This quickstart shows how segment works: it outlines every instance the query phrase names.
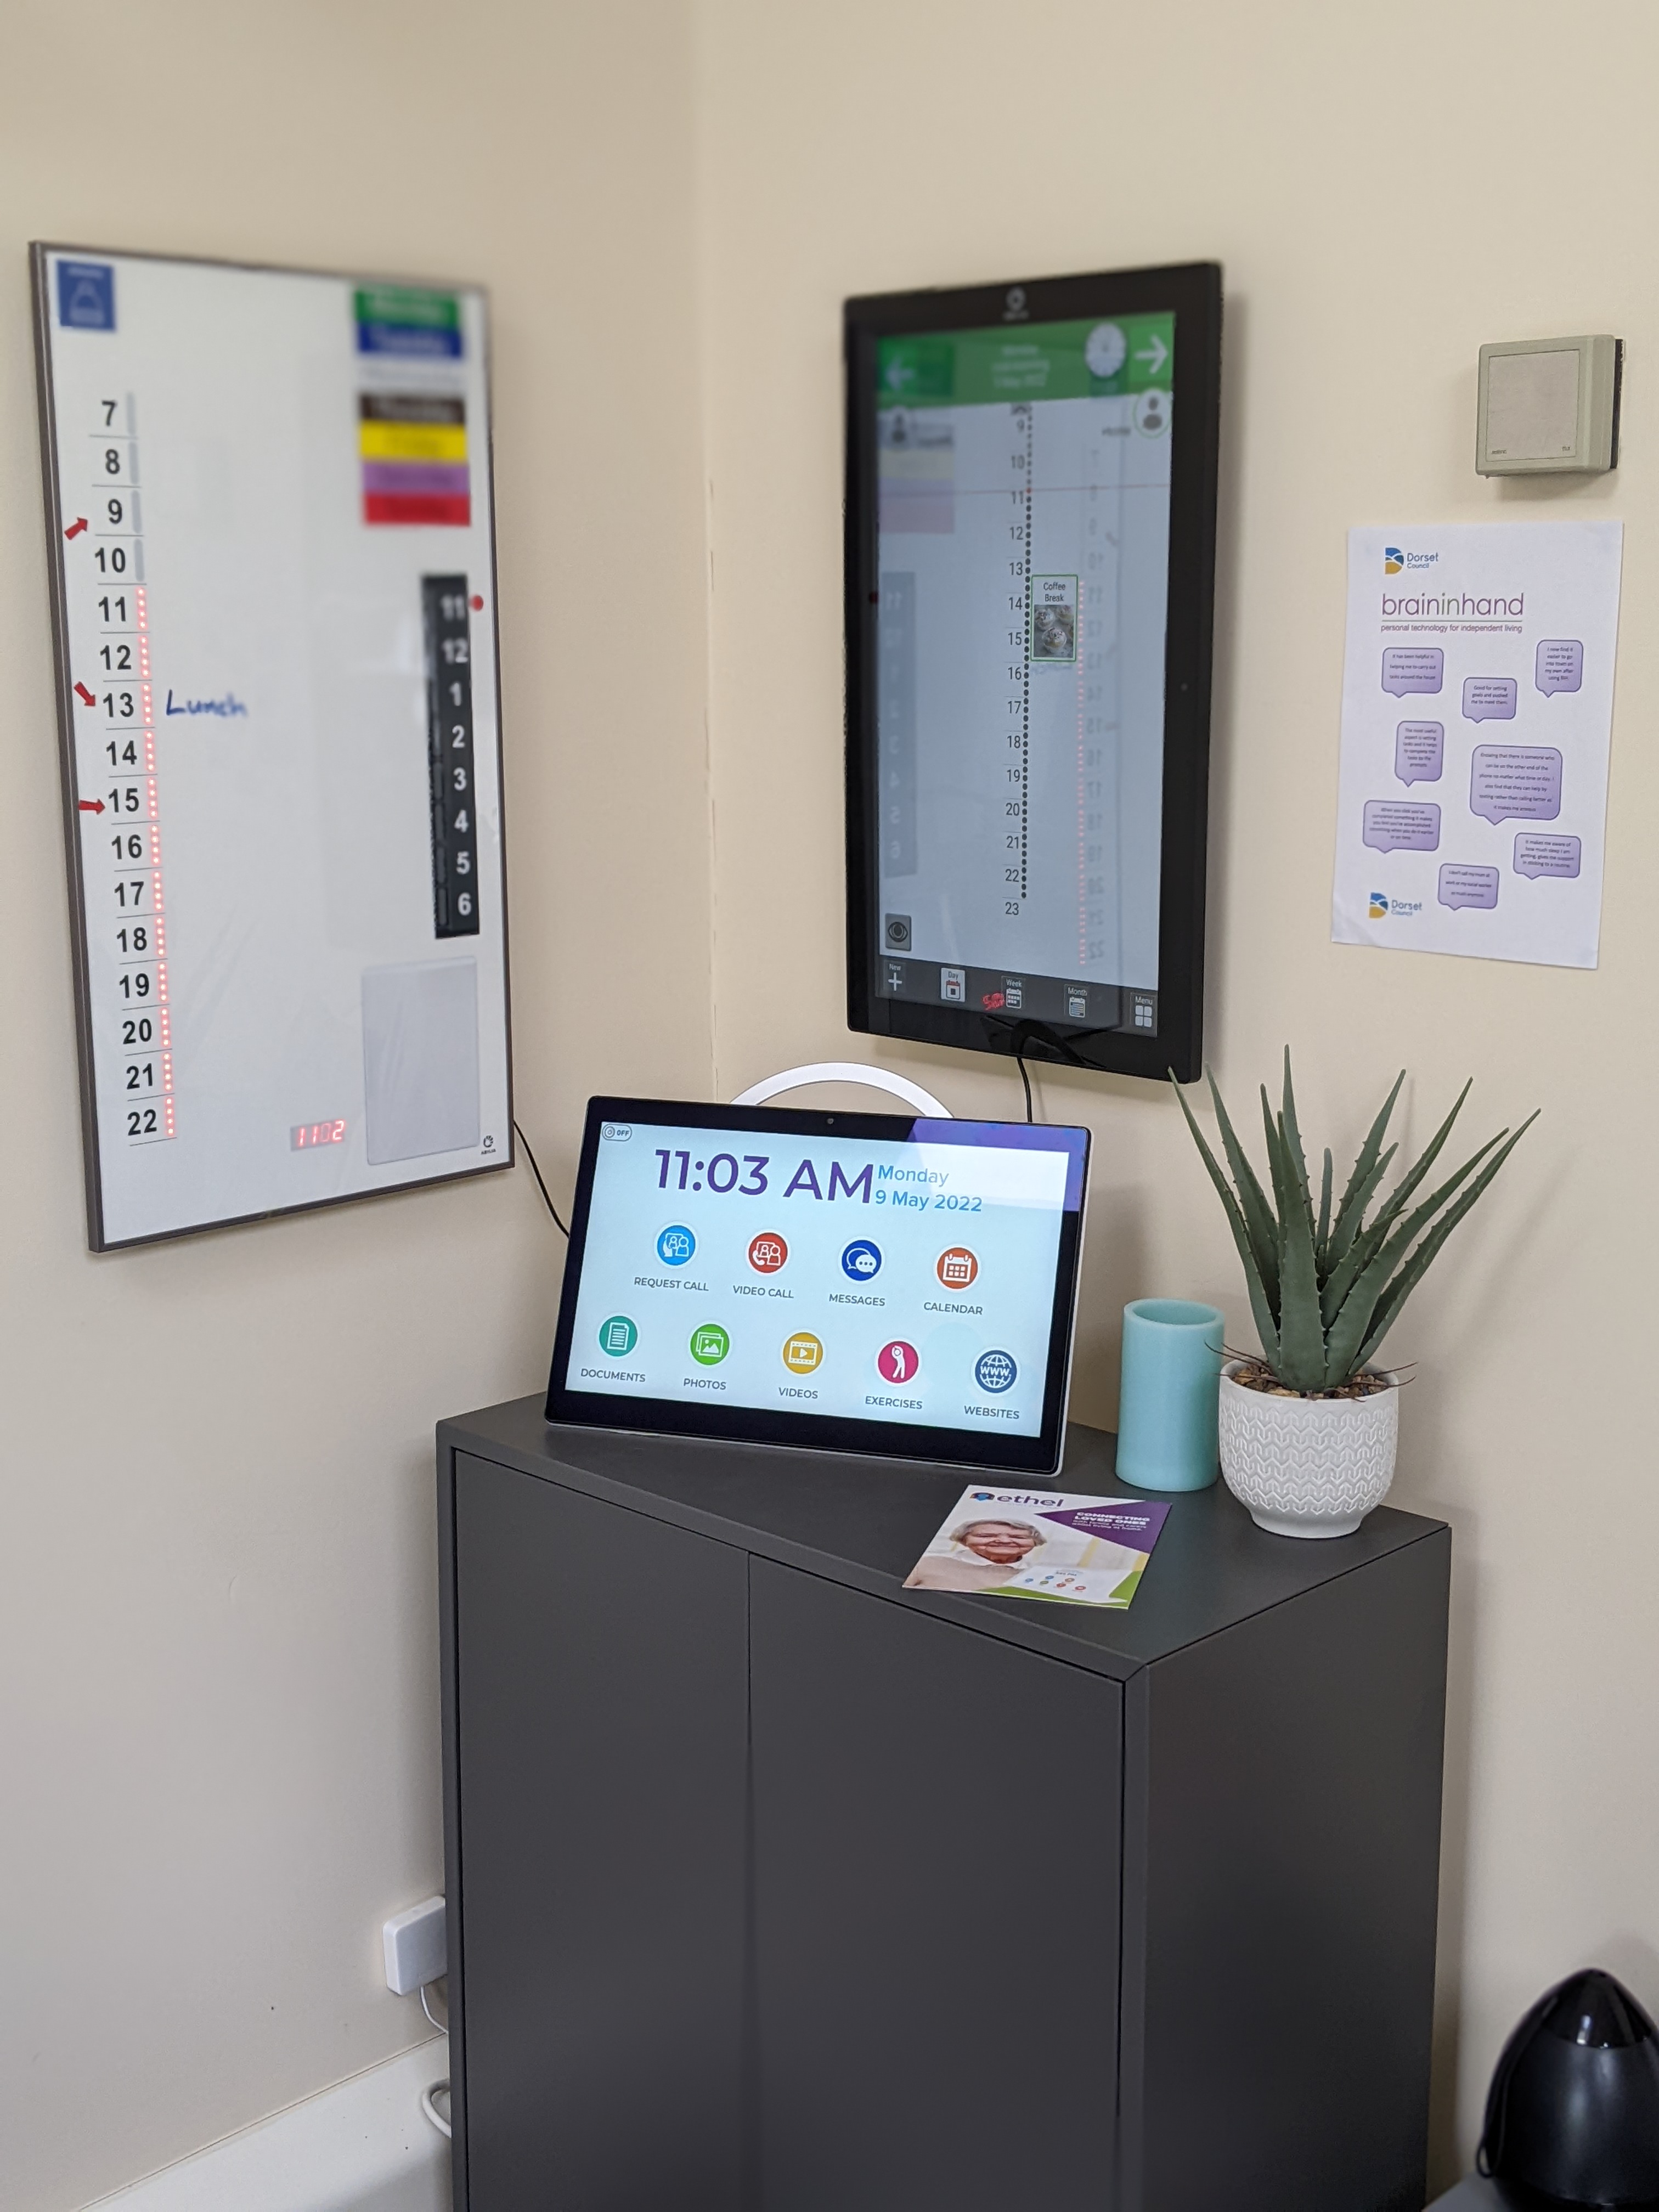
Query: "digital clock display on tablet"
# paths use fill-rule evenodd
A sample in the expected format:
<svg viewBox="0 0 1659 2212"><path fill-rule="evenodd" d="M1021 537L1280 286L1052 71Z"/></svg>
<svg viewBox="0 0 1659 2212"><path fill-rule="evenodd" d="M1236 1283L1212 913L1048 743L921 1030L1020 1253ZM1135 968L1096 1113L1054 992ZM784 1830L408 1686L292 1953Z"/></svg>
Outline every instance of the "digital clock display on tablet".
<svg viewBox="0 0 1659 2212"><path fill-rule="evenodd" d="M1079 1128L603 1101L590 1109L549 1400L550 1418L1040 1468L1053 1464L1062 1419L1088 1137Z"/></svg>

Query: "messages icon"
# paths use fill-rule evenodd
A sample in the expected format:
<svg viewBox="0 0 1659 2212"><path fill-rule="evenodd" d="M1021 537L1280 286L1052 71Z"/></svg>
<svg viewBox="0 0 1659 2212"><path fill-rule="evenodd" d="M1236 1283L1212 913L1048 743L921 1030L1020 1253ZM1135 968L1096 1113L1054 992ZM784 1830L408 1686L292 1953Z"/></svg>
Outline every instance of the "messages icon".
<svg viewBox="0 0 1659 2212"><path fill-rule="evenodd" d="M849 1243L842 1253L841 1262L843 1271L849 1279L856 1281L871 1279L879 1271L882 1262L882 1255L878 1246L867 1239L860 1239Z"/></svg>

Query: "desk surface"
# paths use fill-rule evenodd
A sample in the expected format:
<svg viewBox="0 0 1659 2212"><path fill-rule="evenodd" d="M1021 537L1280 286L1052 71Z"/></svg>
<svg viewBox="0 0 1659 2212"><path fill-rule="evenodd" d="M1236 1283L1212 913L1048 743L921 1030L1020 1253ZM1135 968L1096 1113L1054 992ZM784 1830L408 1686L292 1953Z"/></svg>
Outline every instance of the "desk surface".
<svg viewBox="0 0 1659 2212"><path fill-rule="evenodd" d="M1115 1475L1115 1437L1074 1424L1068 1428L1065 1464L1054 1484L1028 1486L1164 1498L1171 1510L1132 1606L1126 1611L1054 1606L986 1595L901 1591L902 1581L973 1475L961 1468L548 1425L537 1395L441 1422L439 1447L474 1455L975 1629L1122 1680L1155 1662L1406 1547L1445 1534L1444 1524L1382 1506L1352 1536L1331 1540L1291 1540L1261 1532L1221 1482L1201 1492L1169 1495L1136 1491Z"/></svg>

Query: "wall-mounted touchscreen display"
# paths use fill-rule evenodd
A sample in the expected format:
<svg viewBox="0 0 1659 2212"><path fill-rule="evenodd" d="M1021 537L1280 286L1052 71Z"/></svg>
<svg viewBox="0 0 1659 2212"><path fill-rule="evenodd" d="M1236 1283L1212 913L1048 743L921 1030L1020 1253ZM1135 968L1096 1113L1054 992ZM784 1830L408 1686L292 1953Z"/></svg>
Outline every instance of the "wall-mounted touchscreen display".
<svg viewBox="0 0 1659 2212"><path fill-rule="evenodd" d="M849 989L852 1027L1145 1073L1197 1073L1219 320L1219 271L1201 266L848 303Z"/></svg>
<svg viewBox="0 0 1659 2212"><path fill-rule="evenodd" d="M1084 1129L601 1099L591 1101L547 1410L550 1419L1050 1471L1059 1463L1088 1145Z"/></svg>

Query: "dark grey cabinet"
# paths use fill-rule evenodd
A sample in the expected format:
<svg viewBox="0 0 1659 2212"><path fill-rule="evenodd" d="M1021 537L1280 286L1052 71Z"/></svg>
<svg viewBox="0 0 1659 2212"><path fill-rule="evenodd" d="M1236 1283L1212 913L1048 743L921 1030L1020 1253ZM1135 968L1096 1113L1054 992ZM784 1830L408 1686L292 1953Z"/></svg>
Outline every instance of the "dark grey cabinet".
<svg viewBox="0 0 1659 2212"><path fill-rule="evenodd" d="M977 2212L1073 2204L1101 2212L1414 2212L1422 2207L1437 1893L1449 1537L1441 1525L1384 1509L1339 1543L1268 1538L1221 1489L1177 1499L1133 1607L1121 1615L899 1587L966 1480L961 1471L547 1427L529 1399L442 1425L439 1452L446 1812L457 2212ZM1115 1489L1109 1437L1073 1429L1063 1480L1074 1489Z"/></svg>

